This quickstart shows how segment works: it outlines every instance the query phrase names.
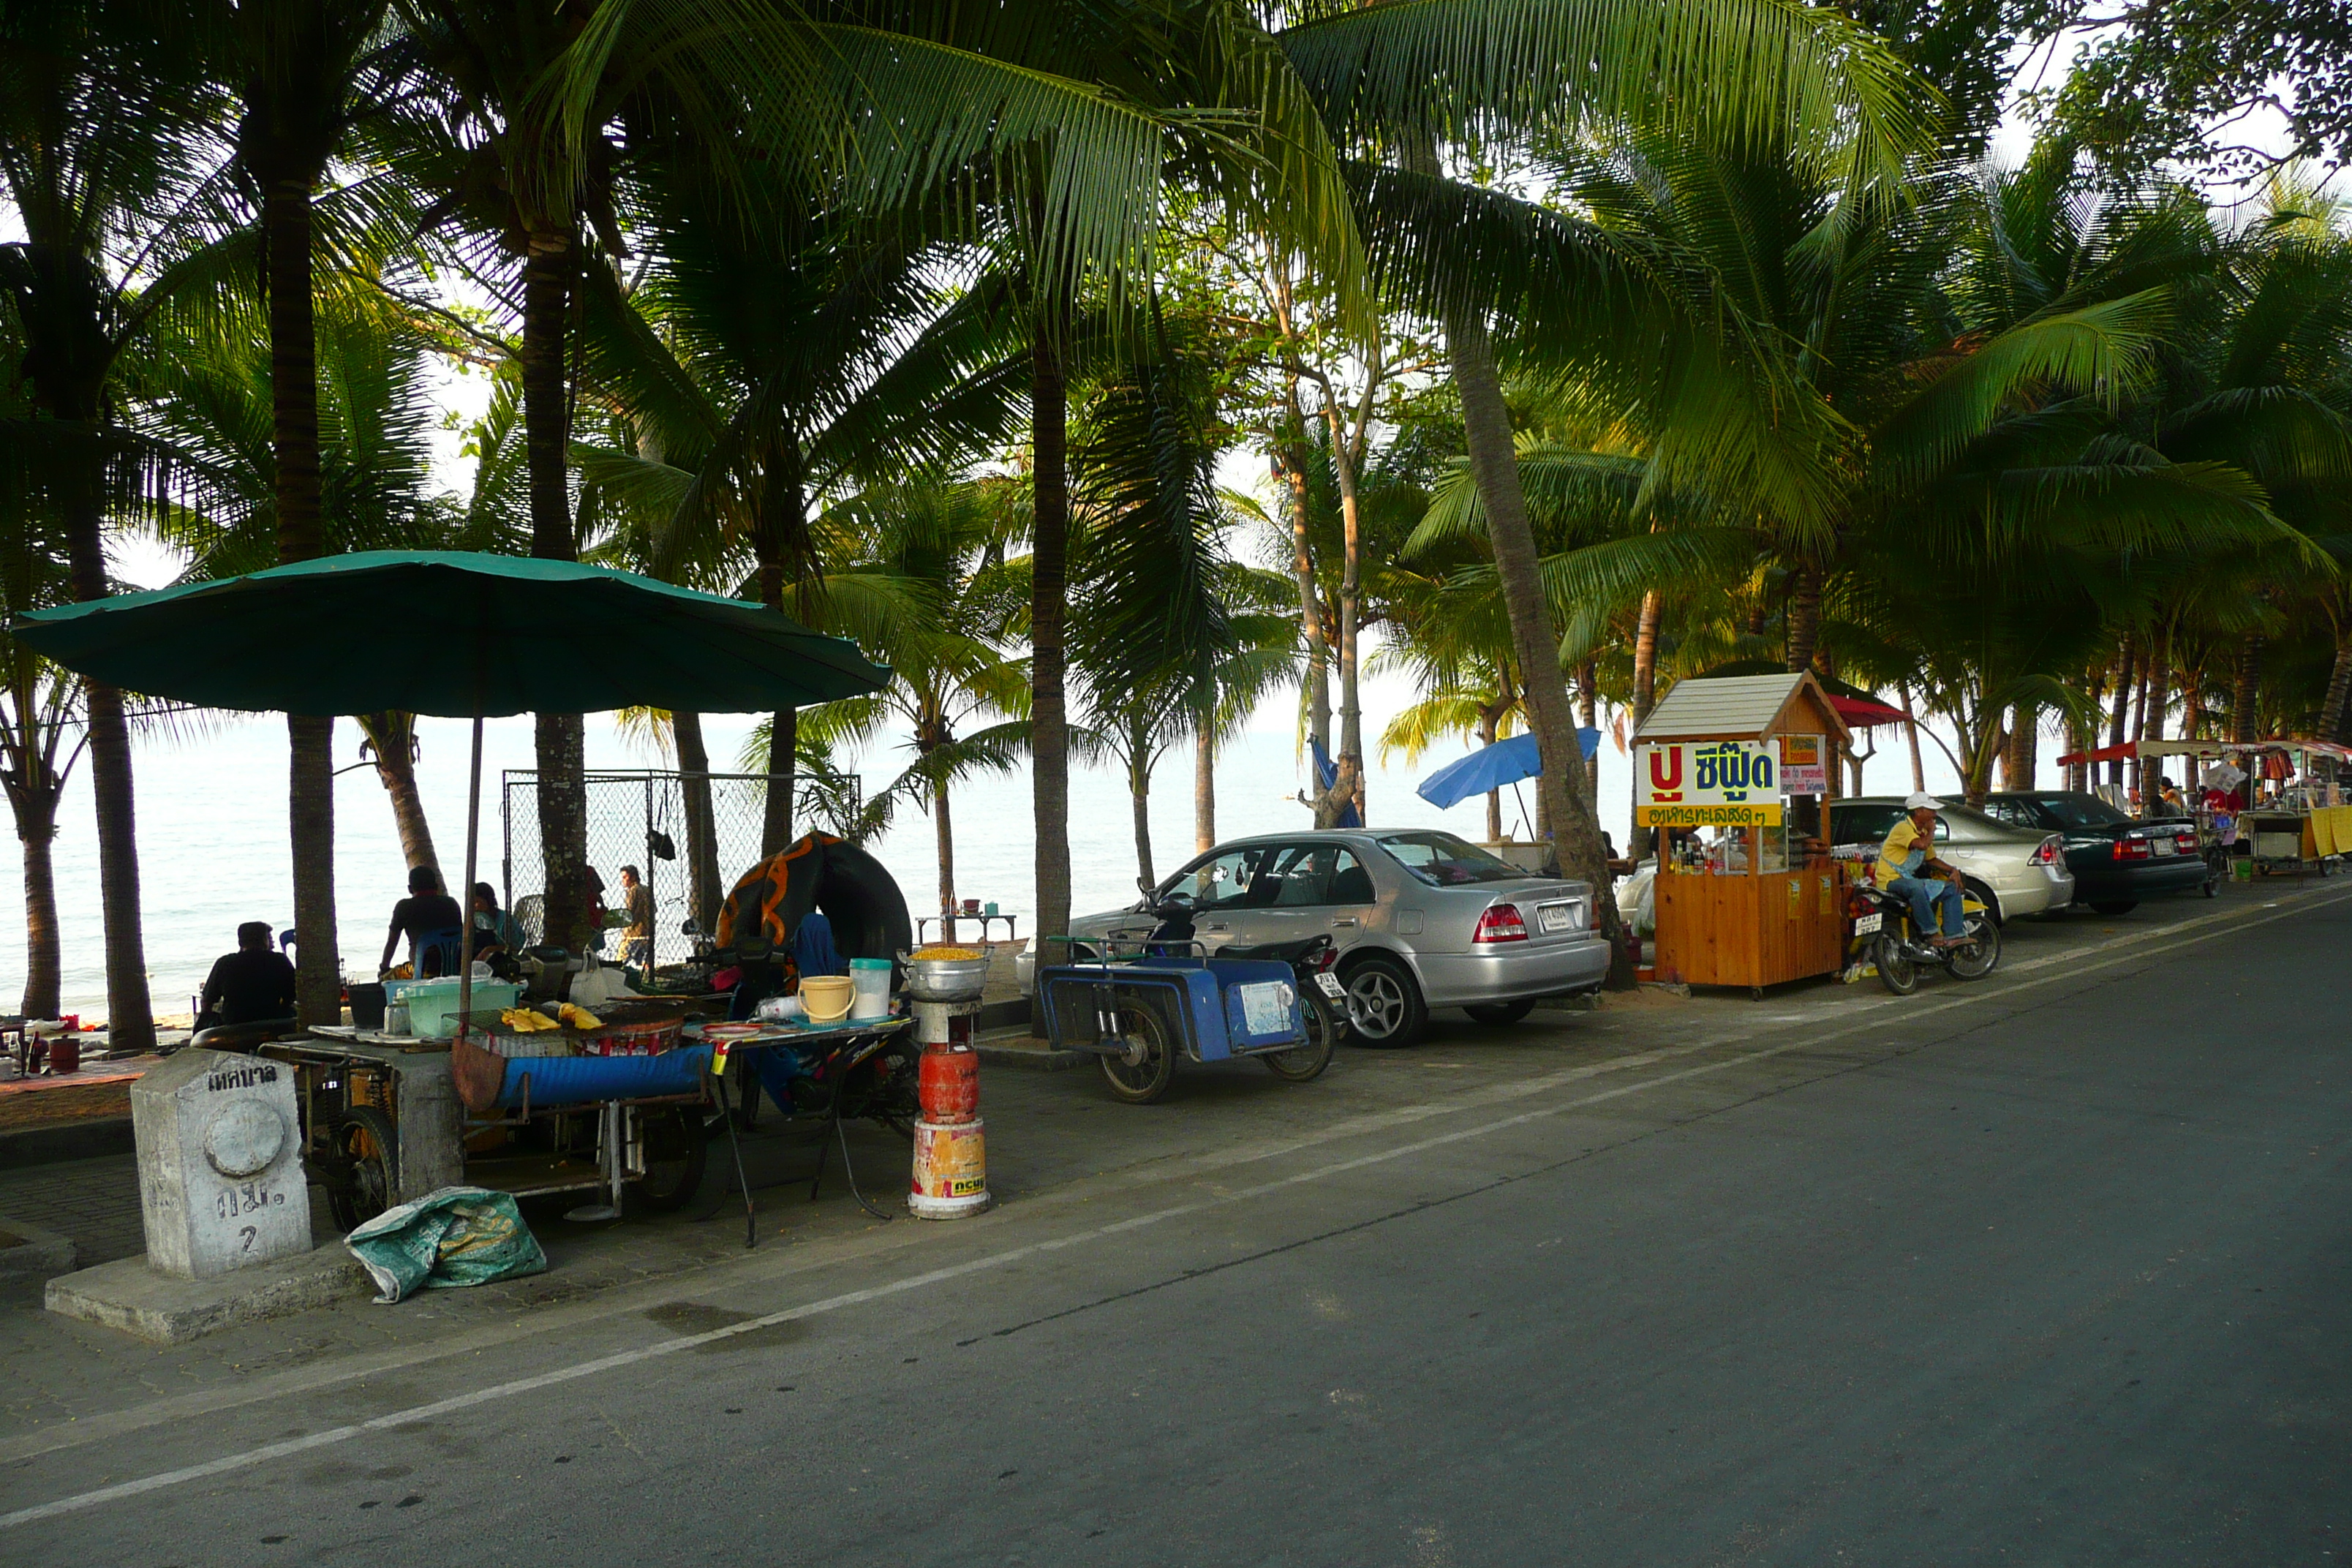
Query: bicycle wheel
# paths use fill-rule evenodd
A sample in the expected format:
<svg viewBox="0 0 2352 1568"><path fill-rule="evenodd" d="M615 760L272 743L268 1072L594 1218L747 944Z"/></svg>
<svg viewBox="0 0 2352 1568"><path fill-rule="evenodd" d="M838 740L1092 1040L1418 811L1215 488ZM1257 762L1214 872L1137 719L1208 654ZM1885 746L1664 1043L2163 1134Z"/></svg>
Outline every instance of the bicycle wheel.
<svg viewBox="0 0 2352 1568"><path fill-rule="evenodd" d="M1127 1103L1141 1104L1154 1101L1165 1092L1173 1077L1174 1051L1165 1026L1153 1009L1130 1003L1117 1009L1116 1017L1120 1037L1128 1043L1128 1052L1121 1055L1103 1055L1097 1058L1104 1079L1113 1095Z"/></svg>
<svg viewBox="0 0 2352 1568"><path fill-rule="evenodd" d="M1305 1043L1286 1050L1260 1057L1268 1070L1286 1081L1297 1083L1308 1082L1321 1074L1329 1064L1339 1031L1336 1020L1328 1004L1311 993L1301 995Z"/></svg>
<svg viewBox="0 0 2352 1568"><path fill-rule="evenodd" d="M397 1134L386 1112L375 1107L352 1107L340 1115L330 1127L324 1182L332 1219L346 1232L392 1207L397 1165Z"/></svg>
<svg viewBox="0 0 2352 1568"><path fill-rule="evenodd" d="M1873 944L1873 961L1883 984L1895 995L1908 995L1916 990L1918 981L1917 963L1904 949L1894 933L1882 931Z"/></svg>
<svg viewBox="0 0 2352 1568"><path fill-rule="evenodd" d="M1988 919L1975 922L1966 932L1967 941L1950 951L1949 968L1956 977L1964 980L1978 980L1989 975L1999 962L2002 942L2000 929Z"/></svg>

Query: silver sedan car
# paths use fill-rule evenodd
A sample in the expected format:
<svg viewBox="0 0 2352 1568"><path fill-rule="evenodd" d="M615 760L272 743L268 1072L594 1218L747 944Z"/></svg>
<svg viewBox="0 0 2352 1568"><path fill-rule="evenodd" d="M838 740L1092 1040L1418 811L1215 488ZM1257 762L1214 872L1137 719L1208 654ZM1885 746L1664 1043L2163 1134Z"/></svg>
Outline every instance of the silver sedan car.
<svg viewBox="0 0 2352 1568"><path fill-rule="evenodd" d="M1297 942L1325 933L1334 939L1354 1037L1369 1045L1402 1046L1418 1039L1432 1006L1462 1006L1481 1024L1506 1025L1526 1017L1538 997L1597 990L1607 973L1610 952L1592 927L1592 896L1587 884L1531 875L1446 832L1416 830L1315 830L1261 836L1220 845L1161 883L1160 894L1184 893L1195 907L1196 937L1213 952L1227 946ZM1139 908L1073 920L1072 937L1112 949L1148 934L1152 921Z"/></svg>

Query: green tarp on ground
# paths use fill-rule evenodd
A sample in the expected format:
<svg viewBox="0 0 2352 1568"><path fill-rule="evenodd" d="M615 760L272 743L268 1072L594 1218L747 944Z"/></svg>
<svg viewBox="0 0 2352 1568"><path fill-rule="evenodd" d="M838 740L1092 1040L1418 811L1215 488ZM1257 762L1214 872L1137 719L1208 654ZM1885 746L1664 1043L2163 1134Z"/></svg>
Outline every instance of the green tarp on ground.
<svg viewBox="0 0 2352 1568"><path fill-rule="evenodd" d="M420 1289L461 1288L545 1271L546 1257L520 1215L515 1199L508 1194L466 1186L448 1186L393 1208L352 1229L345 1243L366 1268L379 1288L378 1303L398 1302Z"/></svg>

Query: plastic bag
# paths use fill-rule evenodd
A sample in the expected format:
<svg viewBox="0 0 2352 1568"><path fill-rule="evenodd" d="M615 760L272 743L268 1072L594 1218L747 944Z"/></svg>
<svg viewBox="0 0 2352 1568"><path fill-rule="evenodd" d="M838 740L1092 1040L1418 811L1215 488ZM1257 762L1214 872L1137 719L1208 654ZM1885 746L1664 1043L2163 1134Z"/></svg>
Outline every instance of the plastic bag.
<svg viewBox="0 0 2352 1568"><path fill-rule="evenodd" d="M421 1289L463 1288L545 1270L546 1257L523 1220L510 1194L453 1184L393 1208L354 1228L346 1238L346 1245L365 1267L379 1289L377 1303L395 1303Z"/></svg>

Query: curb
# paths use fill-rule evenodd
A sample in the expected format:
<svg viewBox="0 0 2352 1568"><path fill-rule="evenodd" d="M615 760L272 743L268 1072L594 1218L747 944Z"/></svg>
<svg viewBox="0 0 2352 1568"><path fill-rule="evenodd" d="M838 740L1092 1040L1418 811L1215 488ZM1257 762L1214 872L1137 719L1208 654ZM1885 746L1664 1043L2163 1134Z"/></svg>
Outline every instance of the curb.
<svg viewBox="0 0 2352 1568"><path fill-rule="evenodd" d="M135 1152L131 1119L127 1114L0 1132L0 1169L17 1169L61 1162Z"/></svg>

